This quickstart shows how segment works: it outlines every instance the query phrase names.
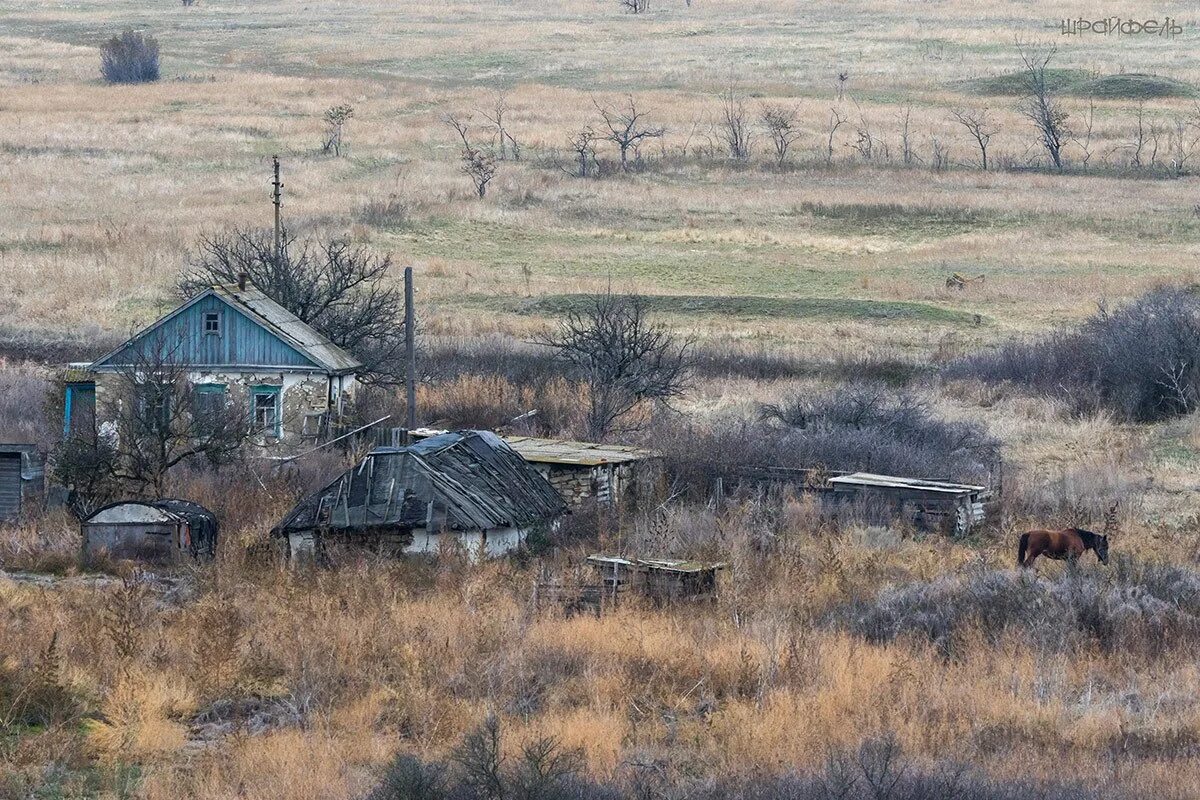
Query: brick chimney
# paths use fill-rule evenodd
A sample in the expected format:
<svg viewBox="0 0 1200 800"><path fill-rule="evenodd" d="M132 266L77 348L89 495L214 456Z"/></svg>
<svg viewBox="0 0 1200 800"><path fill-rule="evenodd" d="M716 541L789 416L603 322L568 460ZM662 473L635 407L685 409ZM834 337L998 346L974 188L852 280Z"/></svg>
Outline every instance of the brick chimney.
<svg viewBox="0 0 1200 800"><path fill-rule="evenodd" d="M240 272L238 275L238 289L241 291L245 291L249 280L249 275L245 272Z"/></svg>

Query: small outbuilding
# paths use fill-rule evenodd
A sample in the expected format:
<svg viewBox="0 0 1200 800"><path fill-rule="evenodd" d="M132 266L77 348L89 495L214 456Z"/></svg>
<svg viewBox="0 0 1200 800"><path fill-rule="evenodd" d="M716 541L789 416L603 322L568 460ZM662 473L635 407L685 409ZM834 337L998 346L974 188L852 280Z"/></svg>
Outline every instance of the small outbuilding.
<svg viewBox="0 0 1200 800"><path fill-rule="evenodd" d="M614 597L628 588L657 601L681 599L712 599L717 591L719 573L728 567L725 563L675 559L635 558L594 554L587 559L605 586L607 593Z"/></svg>
<svg viewBox="0 0 1200 800"><path fill-rule="evenodd" d="M991 492L986 486L865 473L860 472L832 477L828 482L836 496L847 499L871 502L881 502L922 527L931 528L941 527L961 536L985 520L987 504L992 498Z"/></svg>
<svg viewBox="0 0 1200 800"><path fill-rule="evenodd" d="M301 501L272 532L287 539L289 552L293 557L327 556L330 546L352 546L383 554L438 552L444 543L457 543L473 554L499 555L517 548L536 530L550 531L568 508L548 482L501 438L487 431L468 430L428 436L407 447L380 447L317 492Z"/></svg>
<svg viewBox="0 0 1200 800"><path fill-rule="evenodd" d="M161 564L176 564L200 558L210 558L215 554L218 526L217 518L209 511L196 503L175 499L163 499L152 501L131 500L114 503L97 510L82 522L84 556L88 561L103 558Z"/></svg>
<svg viewBox="0 0 1200 800"><path fill-rule="evenodd" d="M44 461L38 447L33 444L0 444L0 522L10 521L15 519L32 504L40 501L44 494Z"/></svg>

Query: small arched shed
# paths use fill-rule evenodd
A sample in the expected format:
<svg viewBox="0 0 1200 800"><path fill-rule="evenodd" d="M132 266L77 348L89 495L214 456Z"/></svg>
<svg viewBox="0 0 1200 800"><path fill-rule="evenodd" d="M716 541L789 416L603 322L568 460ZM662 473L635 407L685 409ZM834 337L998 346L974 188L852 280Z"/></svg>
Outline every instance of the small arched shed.
<svg viewBox="0 0 1200 800"><path fill-rule="evenodd" d="M162 564L172 564L198 558L209 558L215 553L218 525L216 518L210 511L195 503L173 498L151 501L131 500L114 503L99 509L82 522L84 555L86 559L107 558Z"/></svg>

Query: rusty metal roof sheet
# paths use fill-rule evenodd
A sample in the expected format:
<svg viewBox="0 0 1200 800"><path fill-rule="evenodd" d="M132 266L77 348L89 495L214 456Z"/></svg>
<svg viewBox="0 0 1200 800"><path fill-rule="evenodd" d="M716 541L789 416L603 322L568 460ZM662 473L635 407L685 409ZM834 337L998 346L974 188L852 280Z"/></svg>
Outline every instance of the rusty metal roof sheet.
<svg viewBox="0 0 1200 800"><path fill-rule="evenodd" d="M975 485L923 480L911 478L865 473L860 472L830 478L828 483L838 486L905 489L948 494L964 494L987 491L987 487Z"/></svg>
<svg viewBox="0 0 1200 800"><path fill-rule="evenodd" d="M549 483L498 437L487 431L462 431L431 436L408 447L378 448L317 493L301 501L273 531L277 534L326 527L335 529L416 528L462 530L487 530L510 527L522 528L554 519L566 512L565 503Z"/></svg>

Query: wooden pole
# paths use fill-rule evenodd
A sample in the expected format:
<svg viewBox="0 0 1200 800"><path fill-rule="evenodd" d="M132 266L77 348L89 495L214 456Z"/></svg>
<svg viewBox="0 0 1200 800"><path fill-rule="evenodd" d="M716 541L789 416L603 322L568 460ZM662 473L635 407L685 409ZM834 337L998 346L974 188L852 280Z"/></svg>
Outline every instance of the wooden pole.
<svg viewBox="0 0 1200 800"><path fill-rule="evenodd" d="M404 271L405 303L405 317L404 326L406 358L406 425L409 432L416 427L416 368L415 345L415 320L413 271L412 267L406 267Z"/></svg>
<svg viewBox="0 0 1200 800"><path fill-rule="evenodd" d="M272 195L274 208L274 250L277 261L282 259L281 201L283 184L280 179L280 161L277 154L273 158L273 191Z"/></svg>

